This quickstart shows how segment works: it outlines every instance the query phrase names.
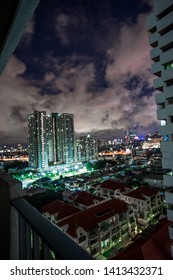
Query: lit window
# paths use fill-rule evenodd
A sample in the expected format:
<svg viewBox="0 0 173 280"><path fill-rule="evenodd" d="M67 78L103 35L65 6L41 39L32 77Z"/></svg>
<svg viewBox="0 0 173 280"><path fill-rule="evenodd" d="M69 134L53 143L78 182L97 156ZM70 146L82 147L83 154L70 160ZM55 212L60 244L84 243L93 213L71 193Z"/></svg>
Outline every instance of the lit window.
<svg viewBox="0 0 173 280"><path fill-rule="evenodd" d="M163 135L162 138L163 143L164 142L168 142L169 140L169 136L167 135Z"/></svg>
<svg viewBox="0 0 173 280"><path fill-rule="evenodd" d="M170 63L165 64L165 69L167 70L173 68L173 62L168 62Z"/></svg>
<svg viewBox="0 0 173 280"><path fill-rule="evenodd" d="M165 126L166 124L166 120L161 120L161 126Z"/></svg>

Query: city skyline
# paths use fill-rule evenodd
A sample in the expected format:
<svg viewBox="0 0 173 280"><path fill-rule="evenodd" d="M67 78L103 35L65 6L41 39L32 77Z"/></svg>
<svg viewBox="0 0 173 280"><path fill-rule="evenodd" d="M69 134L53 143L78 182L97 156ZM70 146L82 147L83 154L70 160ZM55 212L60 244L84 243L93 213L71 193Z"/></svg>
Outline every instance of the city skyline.
<svg viewBox="0 0 173 280"><path fill-rule="evenodd" d="M2 20L0 26L0 75L0 100L1 104L0 117L0 187L1 238L2 242L1 259L8 260L125 260L149 260L151 264L153 260L172 260L173 254L173 75L173 0L134 0L130 1L100 0L30 0L15 1L10 2L3 0L0 9ZM163 266L137 266L108 268L105 262L104 275L164 275L166 270ZM53 267L39 270L39 275L97 275L103 273L103 269L81 269L65 266L64 272ZM38 269L24 269L8 269L11 275L36 275ZM31 22L26 26L39 1L40 4ZM23 33L23 38L3 71L8 60L19 41ZM24 149L23 141L28 142L28 148ZM144 133L145 137L138 137L139 133ZM20 143L14 149L14 141ZM13 143L8 149L9 141ZM1 144L4 139L6 146Z"/></svg>
<svg viewBox="0 0 173 280"><path fill-rule="evenodd" d="M154 98L155 92L153 86L153 77L150 70L151 66L150 53L146 23L146 19L152 10L152 1L122 1L118 4L113 1L81 1L58 1L49 2L42 0L39 5L18 46L8 63L4 72L0 78L0 101L3 105L0 114L1 119L0 138L0 145L6 144L27 143L27 116L35 110L42 111L74 114L74 121L77 134L95 133L99 137L115 138L123 135L127 129L135 126L140 133L157 130L156 107Z"/></svg>

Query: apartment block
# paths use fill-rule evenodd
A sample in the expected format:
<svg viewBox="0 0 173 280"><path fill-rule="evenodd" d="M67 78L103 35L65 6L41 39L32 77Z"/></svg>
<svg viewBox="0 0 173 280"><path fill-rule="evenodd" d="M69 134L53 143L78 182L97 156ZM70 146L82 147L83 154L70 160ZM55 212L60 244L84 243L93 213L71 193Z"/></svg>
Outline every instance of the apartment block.
<svg viewBox="0 0 173 280"><path fill-rule="evenodd" d="M50 165L58 163L70 163L74 161L74 122L73 115L65 113L61 114L57 113L54 113L47 115L45 111L42 112L36 111L34 113L28 116L28 146L29 166L36 169L46 169Z"/></svg>
<svg viewBox="0 0 173 280"><path fill-rule="evenodd" d="M103 253L116 244L122 242L126 243L130 238L136 234L136 222L133 209L129 205L122 201L115 199L110 199L78 213L73 215L58 222L57 221L57 226L61 228L61 230L72 238L76 242L94 257L98 255Z"/></svg>
<svg viewBox="0 0 173 280"><path fill-rule="evenodd" d="M165 195L166 200L169 206L168 209L168 213L167 217L173 222L173 0L155 0L154 12L148 18L147 22L147 26L149 34L149 43L152 48L150 53L151 59L153 62L151 69L152 72L156 77L153 82L154 82L154 86L157 91L156 99L157 109L157 117L160 122L159 132L162 136L161 149L163 155L162 162L162 166L166 173L164 176L164 184L166 188ZM170 238L173 239L172 229L173 225L169 227ZM173 256L173 242L171 246L172 258Z"/></svg>
<svg viewBox="0 0 173 280"><path fill-rule="evenodd" d="M123 195L122 198L126 203L128 203L133 206L133 208L136 214L137 222L142 225L147 226L148 226L151 221L162 213L162 203L161 198L160 191L155 189L149 188L151 187L142 186L128 193Z"/></svg>

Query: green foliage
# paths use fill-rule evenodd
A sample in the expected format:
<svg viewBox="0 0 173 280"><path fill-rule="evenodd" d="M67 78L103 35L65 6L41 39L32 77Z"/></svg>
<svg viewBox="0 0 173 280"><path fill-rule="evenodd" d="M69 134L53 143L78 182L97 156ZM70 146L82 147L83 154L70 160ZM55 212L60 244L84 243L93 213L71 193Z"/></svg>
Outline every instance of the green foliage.
<svg viewBox="0 0 173 280"><path fill-rule="evenodd" d="M86 165L87 172L88 171L94 170L93 169L94 167L92 163L90 162L89 161Z"/></svg>
<svg viewBox="0 0 173 280"><path fill-rule="evenodd" d="M53 201L54 200L58 199L62 200L62 191L60 191L56 192L51 190L47 190L46 192L38 194L33 195L29 197L26 196L25 199L34 207L38 210L41 211L43 206Z"/></svg>
<svg viewBox="0 0 173 280"><path fill-rule="evenodd" d="M99 161L91 162L93 163L89 162L86 164L86 169L89 171L102 169L108 167L116 166L116 162L111 160L97 160Z"/></svg>

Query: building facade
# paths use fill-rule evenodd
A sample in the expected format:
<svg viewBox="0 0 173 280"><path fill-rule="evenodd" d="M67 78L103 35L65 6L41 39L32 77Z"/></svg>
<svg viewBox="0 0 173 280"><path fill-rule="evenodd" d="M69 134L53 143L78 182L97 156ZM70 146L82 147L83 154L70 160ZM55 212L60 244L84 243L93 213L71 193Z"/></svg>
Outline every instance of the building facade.
<svg viewBox="0 0 173 280"><path fill-rule="evenodd" d="M44 111L40 112L36 111L34 113L28 116L28 152L29 166L33 168L44 169L48 167L48 150L47 143L46 122L46 112Z"/></svg>
<svg viewBox="0 0 173 280"><path fill-rule="evenodd" d="M54 113L47 115L45 111L42 112L36 111L34 113L28 116L28 148L29 166L36 169L46 169L50 165L58 163L70 163L74 161L74 120L72 114L65 114Z"/></svg>
<svg viewBox="0 0 173 280"><path fill-rule="evenodd" d="M52 118L53 136L52 140L54 144L53 143L54 149L54 162L59 163L69 163L74 161L74 118L73 114L69 114L65 113L61 114L57 113L52 113Z"/></svg>
<svg viewBox="0 0 173 280"><path fill-rule="evenodd" d="M74 161L74 118L73 114L69 114L65 113L63 114L62 114L60 118L61 118L62 134L62 143L63 161L65 163L69 163Z"/></svg>
<svg viewBox="0 0 173 280"><path fill-rule="evenodd" d="M151 70L153 74L158 77L154 80L154 86L158 93L156 96L156 103L158 107L157 112L157 117L160 122L159 132L162 136L161 149L163 155L162 164L163 168L166 170L166 174L164 176L164 184L167 190L165 192L165 198L169 206L167 212L168 221L169 220L173 222L173 0L163 0L165 1L156 0L153 14L149 16L147 22L147 26L149 33L149 43L152 48L150 55L153 62ZM172 240L173 238L173 226L169 226L169 235ZM173 256L173 242L171 248L172 258Z"/></svg>
<svg viewBox="0 0 173 280"><path fill-rule="evenodd" d="M76 159L77 161L81 161L83 162L93 160L97 158L98 151L97 142L94 138L89 135L85 136L81 136L77 138L76 139Z"/></svg>
<svg viewBox="0 0 173 280"><path fill-rule="evenodd" d="M98 256L114 246L119 244L124 244L135 235L137 230L136 225L136 221L133 209L123 201L115 199L111 199L98 204L94 206L80 212L55 223L64 232L72 238L76 242L87 251L94 257Z"/></svg>
<svg viewBox="0 0 173 280"><path fill-rule="evenodd" d="M160 188L158 189L164 190L165 188L163 180L163 174L155 174L151 173L147 175L145 175L144 180L148 185L155 188Z"/></svg>
<svg viewBox="0 0 173 280"><path fill-rule="evenodd" d="M147 226L155 220L157 220L160 215L162 214L162 210L163 208L161 198L160 191L158 190L143 186L140 187L130 192L123 195L122 195L121 199L132 206L135 212L136 217L138 224L145 226Z"/></svg>
<svg viewBox="0 0 173 280"><path fill-rule="evenodd" d="M99 196L104 198L105 199L112 199L110 198L122 199L122 196L127 193L131 191L132 190L131 187L127 186L126 184L122 183L117 180L109 180L109 179L96 186L95 191L97 196L98 194Z"/></svg>

